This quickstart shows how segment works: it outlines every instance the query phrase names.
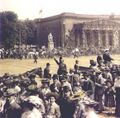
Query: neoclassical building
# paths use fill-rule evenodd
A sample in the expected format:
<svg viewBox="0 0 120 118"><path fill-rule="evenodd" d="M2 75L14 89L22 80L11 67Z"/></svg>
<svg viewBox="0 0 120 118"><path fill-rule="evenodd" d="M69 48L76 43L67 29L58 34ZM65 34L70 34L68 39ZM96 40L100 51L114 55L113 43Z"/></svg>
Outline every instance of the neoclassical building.
<svg viewBox="0 0 120 118"><path fill-rule="evenodd" d="M108 47L116 48L120 46L120 16L112 15L88 15L69 13L63 13L58 15L40 19L37 22L37 44L41 46L46 45L44 46L48 46L48 36L50 32L53 36L53 40L56 48L57 47L91 47L91 46L99 48L101 47L103 48L105 47L110 48Z"/></svg>

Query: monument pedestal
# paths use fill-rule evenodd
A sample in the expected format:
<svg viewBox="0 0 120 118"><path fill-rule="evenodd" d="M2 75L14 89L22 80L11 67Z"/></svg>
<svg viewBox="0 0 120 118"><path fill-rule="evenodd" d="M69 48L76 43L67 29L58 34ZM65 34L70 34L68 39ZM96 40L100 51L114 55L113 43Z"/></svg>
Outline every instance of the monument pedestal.
<svg viewBox="0 0 120 118"><path fill-rule="evenodd" d="M49 50L53 50L54 48L54 42L48 42L48 48Z"/></svg>

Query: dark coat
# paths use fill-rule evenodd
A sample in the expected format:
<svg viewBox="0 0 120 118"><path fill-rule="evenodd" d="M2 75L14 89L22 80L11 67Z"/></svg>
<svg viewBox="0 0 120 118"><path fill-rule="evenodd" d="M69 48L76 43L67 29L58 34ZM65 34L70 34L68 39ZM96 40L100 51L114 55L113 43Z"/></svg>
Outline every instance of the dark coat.
<svg viewBox="0 0 120 118"><path fill-rule="evenodd" d="M106 88L105 91L104 95L105 93L105 106L108 107L114 107L115 105L115 100L114 96L115 92L114 92L113 88Z"/></svg>
<svg viewBox="0 0 120 118"><path fill-rule="evenodd" d="M47 67L44 69L44 78L52 79L51 78L50 69Z"/></svg>
<svg viewBox="0 0 120 118"><path fill-rule="evenodd" d="M109 54L104 53L103 55L104 63L111 62L113 60Z"/></svg>
<svg viewBox="0 0 120 118"><path fill-rule="evenodd" d="M115 113L116 117L120 117L120 87L116 87L115 89L116 91L115 95L116 97L115 101L116 99L116 104Z"/></svg>
<svg viewBox="0 0 120 118"><path fill-rule="evenodd" d="M102 56L98 55L97 58L97 62L99 65L102 59Z"/></svg>
<svg viewBox="0 0 120 118"><path fill-rule="evenodd" d="M75 103L74 105L73 101L67 100L69 99L62 98L59 102L61 114L61 118L73 118L74 113L75 109Z"/></svg>

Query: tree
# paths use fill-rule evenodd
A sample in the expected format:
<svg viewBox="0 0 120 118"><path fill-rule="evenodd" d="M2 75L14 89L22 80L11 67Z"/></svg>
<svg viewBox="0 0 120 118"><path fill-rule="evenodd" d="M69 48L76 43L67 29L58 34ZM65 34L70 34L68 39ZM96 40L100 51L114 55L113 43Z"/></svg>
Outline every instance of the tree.
<svg viewBox="0 0 120 118"><path fill-rule="evenodd" d="M6 47L4 48L8 48L6 49L13 47L16 41L17 35L17 26L16 28L17 24L16 26L18 19L17 15L13 12L9 11L5 11L7 12L2 12L0 13L1 23L1 33L3 45Z"/></svg>
<svg viewBox="0 0 120 118"><path fill-rule="evenodd" d="M26 42L28 44L36 44L36 25L34 21L30 20L25 20L24 24L25 22L27 36L26 39L27 37Z"/></svg>

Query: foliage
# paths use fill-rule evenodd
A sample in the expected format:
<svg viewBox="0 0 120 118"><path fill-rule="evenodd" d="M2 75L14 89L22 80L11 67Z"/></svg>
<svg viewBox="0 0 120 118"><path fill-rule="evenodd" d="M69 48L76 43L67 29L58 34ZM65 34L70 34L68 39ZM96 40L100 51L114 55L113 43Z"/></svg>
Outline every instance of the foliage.
<svg viewBox="0 0 120 118"><path fill-rule="evenodd" d="M22 20L24 21L19 20L17 16L14 12L8 11L4 12L1 12L0 15L0 24L1 24L0 26L2 43L3 43L4 47L8 49L13 47L13 46L17 44L18 45L27 44L25 45L30 44L36 44L35 35L36 37L36 28L35 21L30 20L26 19L28 20Z"/></svg>
<svg viewBox="0 0 120 118"><path fill-rule="evenodd" d="M6 11L8 12L4 12L0 13L1 23L1 31L2 41L6 49L7 48L13 47L13 46L15 42L17 34L16 36L17 33L16 30L17 16L14 12Z"/></svg>

